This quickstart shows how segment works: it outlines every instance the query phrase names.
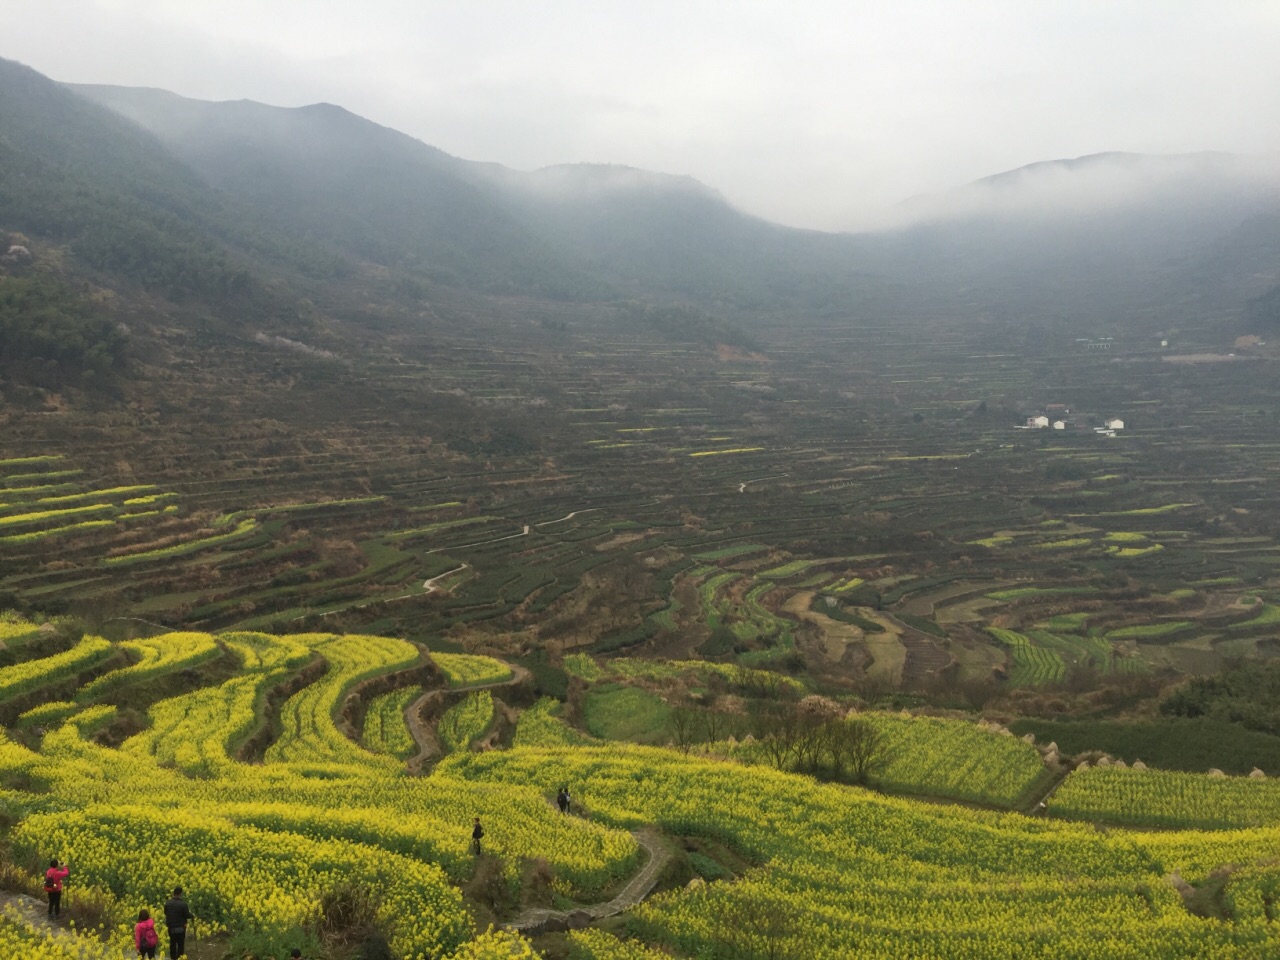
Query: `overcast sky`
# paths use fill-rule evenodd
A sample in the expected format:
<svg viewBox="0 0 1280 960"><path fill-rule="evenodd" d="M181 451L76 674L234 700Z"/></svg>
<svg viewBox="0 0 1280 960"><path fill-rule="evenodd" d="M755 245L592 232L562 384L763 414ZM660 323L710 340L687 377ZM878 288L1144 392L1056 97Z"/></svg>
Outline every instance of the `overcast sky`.
<svg viewBox="0 0 1280 960"><path fill-rule="evenodd" d="M611 162L693 176L718 189L742 209L788 224L833 229L857 226L884 205L1039 160L1114 150L1173 152L1213 149L1251 153L1280 151L1280 0L721 0L43 0L0 0L0 56L17 59L59 80L159 87L203 99L250 99L286 106L329 101L465 158L496 161L522 169L576 161Z"/></svg>

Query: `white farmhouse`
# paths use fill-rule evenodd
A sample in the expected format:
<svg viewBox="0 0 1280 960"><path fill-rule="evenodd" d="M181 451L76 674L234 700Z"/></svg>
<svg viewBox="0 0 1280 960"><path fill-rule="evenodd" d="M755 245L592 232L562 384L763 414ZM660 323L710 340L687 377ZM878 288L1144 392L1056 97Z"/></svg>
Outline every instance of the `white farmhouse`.
<svg viewBox="0 0 1280 960"><path fill-rule="evenodd" d="M1047 428L1049 424L1048 416L1040 415L1027 418L1026 425L1028 428L1035 429Z"/></svg>
<svg viewBox="0 0 1280 960"><path fill-rule="evenodd" d="M1124 429L1125 425L1123 420L1116 418L1105 420L1105 427L1109 430L1120 430Z"/></svg>
<svg viewBox="0 0 1280 960"><path fill-rule="evenodd" d="M1061 420L1055 420L1052 425L1053 430L1065 430L1066 426L1065 421Z"/></svg>

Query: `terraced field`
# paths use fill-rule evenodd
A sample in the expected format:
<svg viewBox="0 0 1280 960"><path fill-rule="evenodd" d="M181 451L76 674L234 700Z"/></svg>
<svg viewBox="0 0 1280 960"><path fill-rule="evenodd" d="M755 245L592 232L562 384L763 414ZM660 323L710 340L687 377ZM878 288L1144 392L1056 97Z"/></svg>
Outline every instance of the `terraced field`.
<svg viewBox="0 0 1280 960"><path fill-rule="evenodd" d="M608 310L565 308L578 326L555 337L534 328L483 347L461 336L418 345L410 339L348 371L330 367L287 406L225 423L215 410L184 410L201 442L168 434L163 446L139 430L74 444L51 435L44 419L17 417L0 453L0 594L30 613L83 612L113 638L146 631L133 617L168 628L393 633L445 650L519 657L553 648L786 667L839 687L929 691L950 677L1049 688L1090 669L1101 675L1211 671L1235 656L1271 656L1280 650L1276 486L1280 438L1249 406L1265 396L1265 378L1174 368L1137 342L1123 347L1134 380L1116 384L1111 366L1088 354L1018 355L940 330L906 350L891 325L869 328L854 341L836 324L766 344L765 360L735 359L639 333L599 343ZM1131 425L1113 441L1082 430L1015 431L1014 403L1070 405L1080 426L1114 413ZM433 420L429 437L390 410L444 408L459 394L487 406L482 421L457 427ZM239 377L263 388L284 361L232 350ZM936 375L959 351L967 358L963 378ZM567 361L590 341L585 368ZM1155 416L1150 397L1167 397Z"/></svg>
<svg viewBox="0 0 1280 960"><path fill-rule="evenodd" d="M653 895L641 892L623 927L575 931L571 938L581 957L693 959L721 949L745 960L771 957L1269 957L1280 947L1268 904L1280 883L1274 782L1113 768L1073 772L1048 804L1063 820L888 796L770 769L750 757L750 742L736 762L671 749L591 741L559 717L549 698L524 709L515 734L516 746L479 752L459 749L425 776L410 776L391 751L364 748L342 727L347 694L373 678L422 675L420 649L402 639L315 634L159 635L133 651L141 657L75 689L62 717L49 716L42 736L0 735L0 793L9 825L7 876L33 887L51 851L72 856L69 907L94 902L106 922L49 937L33 919L14 908L0 912L0 944L36 960L124 960L137 903L158 904L181 875L200 919L198 950L263 959L297 944L314 956L332 947L333 928L318 921L353 888L377 891L371 922L383 931L395 957L541 956L538 944L501 929L484 933L477 914L500 920L545 889L546 877L562 903L598 902L639 870L641 855L633 830L685 849L721 850L687 857L714 880ZM892 740L894 761L881 774L887 787L1011 808L1035 799L1045 769L1038 751L1000 729L923 716L867 715ZM714 677L760 695L790 687L742 666L576 656L567 664L603 692L656 682L707 683ZM97 700L138 680L192 670L207 683L149 709L149 726L116 748L110 734L116 706ZM448 660L465 696L439 728L461 747L486 725L496 694L465 685L498 673L484 658ZM396 691L372 692L380 743L394 742ZM1196 884L1210 884L1229 910L1207 919L1193 913ZM25 666L37 687L62 684L61 673L34 649ZM1124 819L1167 830L1100 830L1071 818ZM561 783L589 817L561 815L549 801ZM227 680L201 652L226 650L238 663ZM240 749L268 731L263 763L243 763ZM486 824L483 857L469 853L472 817ZM11 636L41 635L28 624L9 620Z"/></svg>

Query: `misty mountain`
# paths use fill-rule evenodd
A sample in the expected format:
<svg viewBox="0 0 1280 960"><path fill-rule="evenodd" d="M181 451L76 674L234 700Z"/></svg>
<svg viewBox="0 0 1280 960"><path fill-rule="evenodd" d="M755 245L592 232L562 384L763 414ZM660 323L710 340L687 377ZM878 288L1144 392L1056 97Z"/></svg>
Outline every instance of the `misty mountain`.
<svg viewBox="0 0 1280 960"><path fill-rule="evenodd" d="M1005 310L1027 315L1123 324L1133 318L1155 322L1161 314L1179 320L1233 312L1280 280L1280 165L1272 158L1253 158L1217 153L1164 156L1111 153L1035 164L984 179L945 194L911 199L892 212L898 224L881 234L892 259L912 259L918 269L963 287L967 294Z"/></svg>
<svg viewBox="0 0 1280 960"><path fill-rule="evenodd" d="M175 296L223 297L246 287L249 275L230 253L224 239L228 223L236 219L225 199L145 132L20 64L0 60L0 215L2 227L65 244L87 266Z"/></svg>
<svg viewBox="0 0 1280 960"><path fill-rule="evenodd" d="M327 103L286 110L249 101L209 102L184 98L162 90L78 85L69 88L146 129L212 186L248 204L277 227L300 235L310 242L353 254L364 261L413 272L438 283L502 293L531 293L565 299L601 296L603 287L567 263L516 218L469 174L474 165Z"/></svg>
<svg viewBox="0 0 1280 960"><path fill-rule="evenodd" d="M851 239L777 226L733 209L718 193L691 179L607 165L566 165L530 172L463 160L329 104L282 109L246 101L215 103L193 100L158 90L79 85L71 88L141 125L213 185L248 203L280 226L386 266L412 270L436 282L501 293L528 293L567 300L665 295L754 306L829 299L852 270Z"/></svg>
<svg viewBox="0 0 1280 960"><path fill-rule="evenodd" d="M98 86L62 86L7 62L0 92L2 227L40 230L65 241L93 267L117 270L156 288L226 290L265 270L326 280L372 265L394 279L480 293L532 295L552 300L683 300L715 313L802 322L807 315L859 321L974 323L1075 332L1246 322L1260 308L1250 308L1280 283L1280 195L1275 164L1217 153L1167 157L1113 154L1039 163L901 205L882 228L857 234L832 234L781 227L737 210L712 189L689 178L608 165L575 164L528 172L461 159L332 105L280 108L246 101L211 103L156 90ZM138 241L104 243L92 223L129 223Z"/></svg>

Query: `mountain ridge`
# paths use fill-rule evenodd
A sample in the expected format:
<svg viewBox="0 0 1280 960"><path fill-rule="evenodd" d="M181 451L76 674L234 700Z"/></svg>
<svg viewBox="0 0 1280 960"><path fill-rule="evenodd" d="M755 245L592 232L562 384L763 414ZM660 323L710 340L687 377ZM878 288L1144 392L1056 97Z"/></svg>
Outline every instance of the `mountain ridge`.
<svg viewBox="0 0 1280 960"><path fill-rule="evenodd" d="M1084 329L1118 315L1145 326L1164 313L1174 322L1240 323L1250 303L1280 282L1270 255L1280 235L1269 216L1280 209L1280 192L1269 180L1241 174L1253 161L1218 152L1161 156L1116 151L1027 164L922 202L927 215L878 232L832 233L781 226L737 209L713 188L693 178L613 164L557 164L529 172L461 158L329 102L285 109L247 100L201 101L153 88L64 84L65 93L136 125L135 143L157 144L190 182L189 196L169 204L199 223L221 208L229 222L206 222L206 234L253 264L276 262L286 236L318 278L389 271L389 282L420 297L434 288L582 303L633 300L686 303L759 326L808 316L843 317L853 326L879 314L903 318L950 313L956 323L1016 322Z"/></svg>

